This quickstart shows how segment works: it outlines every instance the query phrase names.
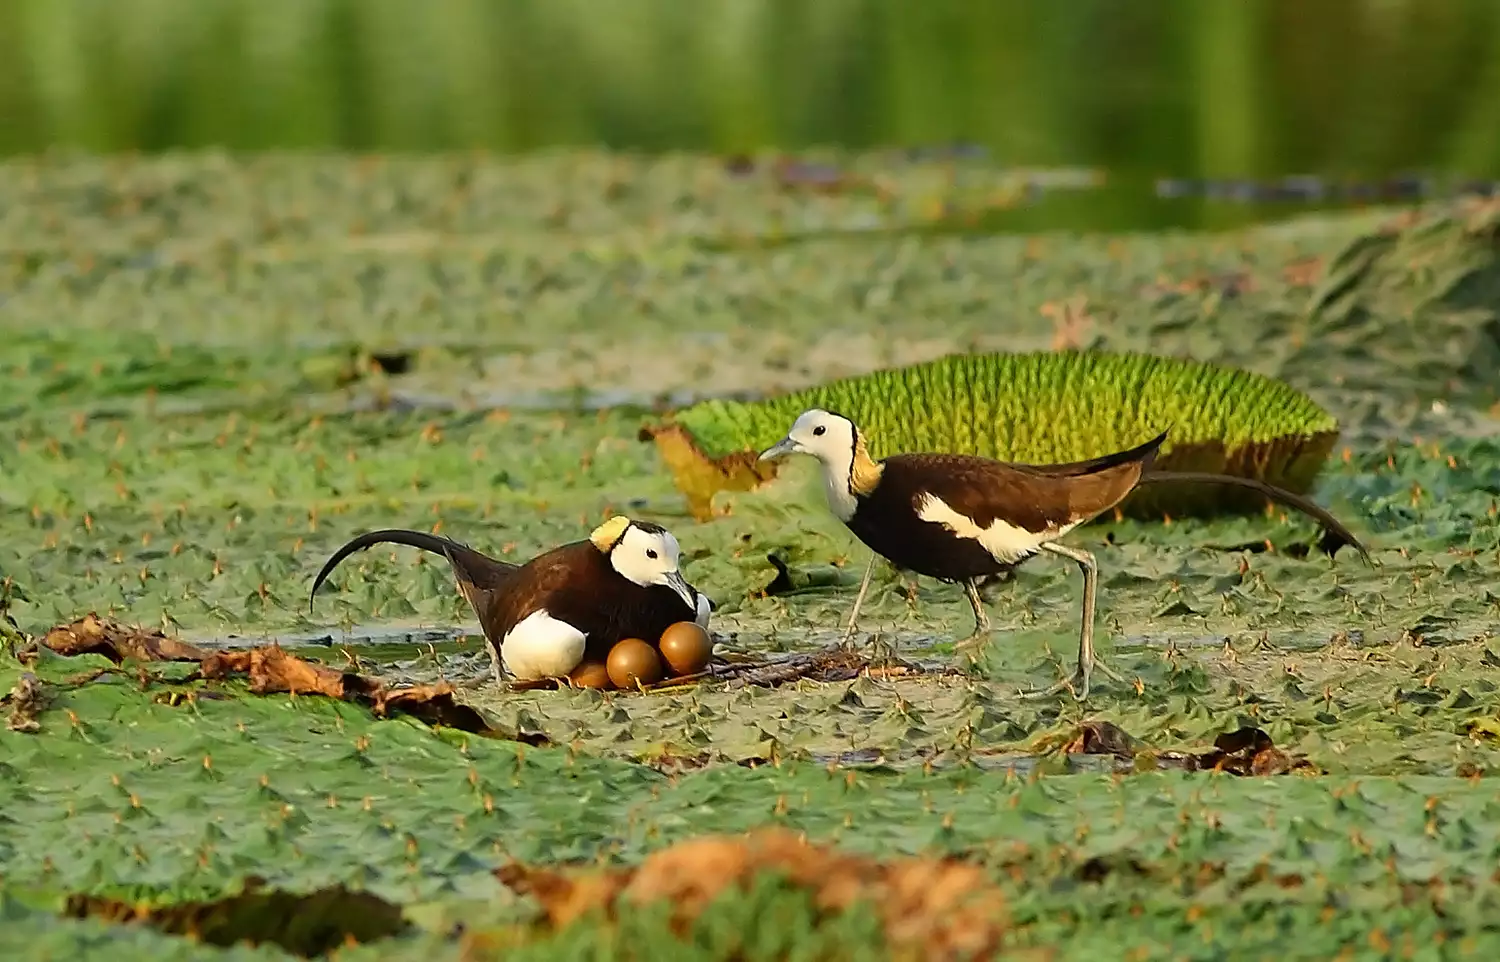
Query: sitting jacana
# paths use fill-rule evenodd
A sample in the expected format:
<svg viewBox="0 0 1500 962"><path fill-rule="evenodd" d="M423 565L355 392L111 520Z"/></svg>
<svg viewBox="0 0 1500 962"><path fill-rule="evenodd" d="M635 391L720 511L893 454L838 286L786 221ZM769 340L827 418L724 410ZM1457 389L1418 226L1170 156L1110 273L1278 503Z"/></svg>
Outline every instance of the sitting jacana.
<svg viewBox="0 0 1500 962"><path fill-rule="evenodd" d="M811 455L821 463L828 504L835 515L867 546L895 567L963 585L975 617L975 638L990 627L978 590L978 579L1007 572L1042 551L1077 562L1085 577L1077 672L1036 696L1041 698L1070 687L1079 701L1086 699L1094 663L1093 628L1097 586L1096 562L1091 552L1057 543L1057 539L1120 503L1139 483L1162 481L1212 482L1250 487L1318 518L1328 531L1323 547L1331 554L1345 542L1366 553L1360 542L1326 511L1296 495L1252 479L1192 472L1146 473L1167 436L1165 432L1136 447L1084 461L1047 465L1028 465L962 454L914 453L892 455L877 462L870 457L861 433L849 418L820 409L808 409L798 417L786 437L760 454L762 461L796 453ZM852 633L873 572L874 556L867 567L845 633L846 642Z"/></svg>
<svg viewBox="0 0 1500 962"><path fill-rule="evenodd" d="M379 543L403 544L445 556L449 562L459 589L477 617L489 646L496 680L500 682L500 663L519 680L566 676L586 658L604 662L613 646L624 638L658 639L671 623L692 619L706 629L712 605L709 599L687 583L679 571L680 547L672 533L657 525L616 515L593 530L588 539L556 547L519 566L497 560L443 536L402 529L377 530L357 536L338 549L326 562L313 582L310 598L333 569L350 554Z"/></svg>

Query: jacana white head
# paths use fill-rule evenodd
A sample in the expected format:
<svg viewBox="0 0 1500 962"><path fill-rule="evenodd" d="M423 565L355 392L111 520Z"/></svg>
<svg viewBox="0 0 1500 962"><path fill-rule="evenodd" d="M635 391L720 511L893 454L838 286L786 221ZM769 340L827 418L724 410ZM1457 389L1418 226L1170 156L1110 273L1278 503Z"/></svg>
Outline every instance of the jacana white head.
<svg viewBox="0 0 1500 962"><path fill-rule="evenodd" d="M860 490L865 479L856 477L856 460L862 452L857 429L851 419L822 409L814 408L805 411L798 417L784 438L761 453L758 460L770 460L790 454L808 454L821 463L830 508L842 521L851 518L856 507L855 492ZM874 467L865 456L864 464Z"/></svg>
<svg viewBox="0 0 1500 962"><path fill-rule="evenodd" d="M680 545L672 534L658 525L617 516L601 524L589 537L595 547L606 554L614 570L628 580L643 587L659 585L669 587L681 597L690 610L696 611L697 605L691 588L679 572Z"/></svg>

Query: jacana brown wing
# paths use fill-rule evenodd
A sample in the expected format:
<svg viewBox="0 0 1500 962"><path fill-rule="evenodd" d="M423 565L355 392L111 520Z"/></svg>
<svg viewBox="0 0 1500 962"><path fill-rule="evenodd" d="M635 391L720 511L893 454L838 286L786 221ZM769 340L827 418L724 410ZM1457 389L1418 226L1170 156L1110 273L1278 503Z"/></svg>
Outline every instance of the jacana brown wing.
<svg viewBox="0 0 1500 962"><path fill-rule="evenodd" d="M1140 461L1095 459L1093 470L1070 473L1053 473L976 456L952 454L898 455L885 459L881 487L899 479L898 487L909 488L913 506L920 510L920 491L928 491L983 528L1000 519L1034 533L1051 531L1095 517L1123 499L1135 485L1141 474Z"/></svg>
<svg viewBox="0 0 1500 962"><path fill-rule="evenodd" d="M997 518L1034 533L1056 529L1070 522L1067 501L1057 497L1056 482L1013 469L1005 463L976 456L935 453L894 455L881 462L883 469L878 491L884 496L899 498L915 513L921 510L925 495L930 494L980 527L989 527Z"/></svg>

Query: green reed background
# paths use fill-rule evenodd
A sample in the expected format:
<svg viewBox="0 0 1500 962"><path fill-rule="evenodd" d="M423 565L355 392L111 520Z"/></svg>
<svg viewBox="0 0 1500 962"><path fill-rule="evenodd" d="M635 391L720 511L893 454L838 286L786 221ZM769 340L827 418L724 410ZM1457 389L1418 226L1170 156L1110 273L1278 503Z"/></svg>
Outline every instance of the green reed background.
<svg viewBox="0 0 1500 962"><path fill-rule="evenodd" d="M1500 4L1492 0L685 0L2 0L0 15L0 153L33 152L60 144L100 150L176 148L523 149L583 143L658 150L978 142L1005 163L1084 164L1175 175L1252 176L1306 171L1368 175L1421 167L1479 176L1500 173Z"/></svg>

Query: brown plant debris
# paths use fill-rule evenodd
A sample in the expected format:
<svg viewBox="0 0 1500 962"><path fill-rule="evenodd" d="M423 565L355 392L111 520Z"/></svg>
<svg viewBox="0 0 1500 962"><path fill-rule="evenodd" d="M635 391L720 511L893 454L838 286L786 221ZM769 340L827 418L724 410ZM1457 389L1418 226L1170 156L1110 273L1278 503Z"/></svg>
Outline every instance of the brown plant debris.
<svg viewBox="0 0 1500 962"><path fill-rule="evenodd" d="M1110 754L1125 758L1132 758L1136 752L1137 740L1113 723L1105 721L1088 721L1079 726L1062 750L1066 753L1075 754Z"/></svg>
<svg viewBox="0 0 1500 962"><path fill-rule="evenodd" d="M255 649L214 653L203 658L199 673L203 679L218 680L235 675L248 675L250 690L257 694L281 693L314 694L366 704L379 717L394 712L409 714L428 722L477 733L491 730L476 710L455 700L453 687L446 682L391 688L381 679L340 670L305 660L272 643Z"/></svg>
<svg viewBox="0 0 1500 962"><path fill-rule="evenodd" d="M241 942L273 944L302 957L320 956L346 944L368 942L401 934L408 926L399 907L369 893L348 891L340 885L304 894L260 890L259 882L252 879L241 894L208 902L187 902L157 906L86 895L69 895L62 914L73 919L93 918L117 924L144 924L173 935L185 935L212 945L228 948Z"/></svg>
<svg viewBox="0 0 1500 962"><path fill-rule="evenodd" d="M382 718L396 712L411 715L431 724L455 728L474 733L494 733L476 709L456 701L454 688L446 683L388 687L384 679L343 671L303 659L274 643L249 650L208 652L157 631L122 625L91 613L71 623L52 628L40 642L63 657L99 653L119 665L123 660L199 662L198 672L186 679L220 680L236 675L248 675L251 692L258 694L286 693L319 695L362 703ZM12 725L34 724L44 703L26 700L20 686L0 701L12 705ZM77 677L71 684L81 684L100 675L98 670ZM516 736L534 742L533 736ZM37 730L23 726L20 731Z"/></svg>
<svg viewBox="0 0 1500 962"><path fill-rule="evenodd" d="M46 707L50 699L43 684L36 675L30 672L23 672L9 694L4 698L4 702L9 705L10 713L7 722L7 730L23 733L35 733L40 731L39 717Z"/></svg>
<svg viewBox="0 0 1500 962"><path fill-rule="evenodd" d="M613 924L626 906L660 902L671 904L673 930L682 937L710 902L727 890L746 891L761 873L779 873L793 886L806 891L821 914L836 915L861 902L873 906L880 916L887 941L893 953L930 960L991 958L997 956L1010 919L1004 895L978 866L949 857L907 857L881 861L808 842L785 829L765 829L746 836L711 836L682 842L648 856L639 866L572 873L512 863L497 870L497 877L513 891L534 897L544 908L547 928L561 930L597 908Z"/></svg>
<svg viewBox="0 0 1500 962"><path fill-rule="evenodd" d="M1058 745L1062 752L1072 754L1111 755L1133 764L1137 769L1175 768L1191 771L1222 771L1237 775L1274 775L1292 772L1316 773L1318 769L1306 759L1277 748L1265 731L1249 726L1217 735L1211 750L1201 752L1159 751L1151 749L1113 723L1100 720L1089 720L1066 734L1045 736L1036 747L1041 752Z"/></svg>
<svg viewBox="0 0 1500 962"><path fill-rule="evenodd" d="M1239 775L1273 775L1297 771L1316 773L1317 769L1307 760L1277 748L1265 731L1246 725L1232 732L1222 733L1216 737L1213 750L1195 756L1196 767L1201 770L1220 770Z"/></svg>
<svg viewBox="0 0 1500 962"><path fill-rule="evenodd" d="M127 659L139 661L201 661L207 654L193 645L166 636L159 631L125 626L113 621L102 619L93 611L69 624L54 627L41 639L44 645L60 655L100 654L118 665Z"/></svg>

